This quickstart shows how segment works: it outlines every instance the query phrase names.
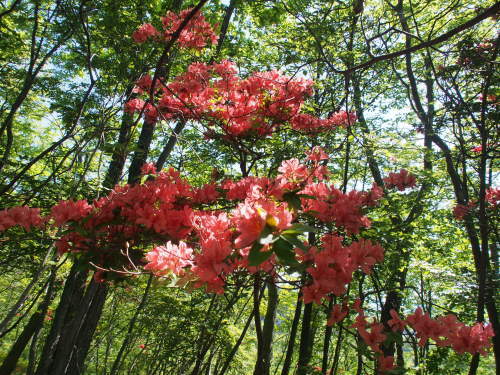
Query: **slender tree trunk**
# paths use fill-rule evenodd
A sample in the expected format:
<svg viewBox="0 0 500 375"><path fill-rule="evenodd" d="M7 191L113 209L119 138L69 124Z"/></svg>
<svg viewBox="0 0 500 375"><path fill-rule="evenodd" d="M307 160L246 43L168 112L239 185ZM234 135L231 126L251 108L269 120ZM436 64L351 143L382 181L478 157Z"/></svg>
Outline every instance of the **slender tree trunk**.
<svg viewBox="0 0 500 375"><path fill-rule="evenodd" d="M390 332L391 330L387 322L392 318L390 314L390 310L393 309L398 313L400 306L400 298L397 292L391 289L387 294L384 304L381 311L381 322L384 326L386 331ZM382 345L382 350L385 356L394 356L395 352L395 346L394 342L388 343L384 342Z"/></svg>
<svg viewBox="0 0 500 375"><path fill-rule="evenodd" d="M288 375L292 361L293 353L294 351L295 341L302 310L302 294L299 292L298 294L294 316L292 323L286 354L285 360L283 364L281 375Z"/></svg>
<svg viewBox="0 0 500 375"><path fill-rule="evenodd" d="M40 335L40 331L36 331L32 337L30 345L28 363L26 373L26 375L33 375L35 370L36 363L37 347L38 339Z"/></svg>
<svg viewBox="0 0 500 375"><path fill-rule="evenodd" d="M224 309L224 314L219 310L215 310L215 312L218 316L218 319L213 329L213 333L207 333L204 326L200 334L200 338L198 341L200 342L194 368L190 375L199 375L202 368L203 361L207 352L208 352L215 342L215 338L216 338L220 328L221 324L225 317L225 313L231 311L231 310L238 299L240 295L240 289L236 289L233 295ZM215 300L215 295L208 310L210 312L214 304ZM206 315L208 316L208 311Z"/></svg>
<svg viewBox="0 0 500 375"><path fill-rule="evenodd" d="M156 169L160 171L163 167L167 159L171 153L178 139L179 134L181 133L185 126L187 122L181 119L176 125L173 132L169 138L162 151L156 163Z"/></svg>
<svg viewBox="0 0 500 375"><path fill-rule="evenodd" d="M140 172L141 168L146 161L148 156L151 143L155 126L155 124L144 121L137 145L137 149L133 155L129 170L129 174L128 183L132 184L137 182L140 176Z"/></svg>
<svg viewBox="0 0 500 375"><path fill-rule="evenodd" d="M299 355L297 367L297 375L307 375L309 368L309 363L311 358L312 352L312 318L313 304L309 303L304 305L304 312L302 322L301 338L300 342L299 351Z"/></svg>
<svg viewBox="0 0 500 375"><path fill-rule="evenodd" d="M84 373L84 362L88 352L95 331L103 310L109 288L107 284L98 283L96 293L89 308L85 319L76 339L75 345L71 356L71 360L66 373L73 375Z"/></svg>
<svg viewBox="0 0 500 375"><path fill-rule="evenodd" d="M51 328L45 342L37 369L35 375L51 375L50 368L53 362L55 353L63 332L64 325L72 319L77 305L83 297L85 284L84 283L88 274L88 270L81 270L76 262L71 269L66 281L53 321Z"/></svg>
<svg viewBox="0 0 500 375"><path fill-rule="evenodd" d="M327 325L325 329L323 348L322 362L321 371L323 375L326 375L327 371L328 363L328 357L331 338L333 330L333 326ZM327 311L327 315L326 319L328 319L333 307L333 300L332 298L329 302Z"/></svg>
<svg viewBox="0 0 500 375"><path fill-rule="evenodd" d="M30 282L23 291L21 295L18 299L14 305L0 324L0 335L4 335L3 334L7 328L7 326L10 322L16 315L19 310L26 301L32 289L36 284L46 268L46 263L49 259L53 251L52 245L47 252L42 262L37 271Z"/></svg>
<svg viewBox="0 0 500 375"><path fill-rule="evenodd" d="M221 29L215 53L210 62L213 63L219 56L226 37L231 18L236 6L237 0L231 0L229 4L226 8L226 10L223 21L221 25Z"/></svg>
<svg viewBox="0 0 500 375"><path fill-rule="evenodd" d="M105 178L103 182L103 186L108 189L112 189L120 180L128 153L127 150L127 145L129 141L131 128L133 124L133 118L129 113L124 112L122 119L117 142L114 148L111 161ZM130 94L131 90L126 93L127 98Z"/></svg>
<svg viewBox="0 0 500 375"><path fill-rule="evenodd" d="M496 302L497 290L496 279L487 276L487 283L484 292L484 304L495 335L492 339L495 358L496 372L500 374L500 324ZM445 160L448 174L453 186L456 199L459 204L468 204L468 194L458 172L455 167L451 152L447 144L437 134L433 134L431 138L433 142L441 151ZM483 254L481 250L481 245L477 231L471 218L467 216L464 219L464 224L471 247L476 271L478 279L481 277L481 273L484 272L488 275L491 271L491 266L488 261L484 266ZM478 318L480 318L482 313L478 307ZM474 370L475 363L472 363L470 369ZM468 371L472 375L475 373Z"/></svg>
<svg viewBox="0 0 500 375"><path fill-rule="evenodd" d="M268 297L266 313L264 319L264 325L262 331L262 341L260 345L260 353L259 351L254 371L254 375L269 375L272 355L272 343L274 328L274 324L278 302L278 293L277 288L273 281L269 280L267 283Z"/></svg>
<svg viewBox="0 0 500 375"><path fill-rule="evenodd" d="M78 335L89 311L89 309L96 294L98 287L95 283L90 282L81 301L76 309L75 315L69 320L67 320L61 334L61 338L56 349L53 361L49 369L50 375L64 375L68 368Z"/></svg>
<svg viewBox="0 0 500 375"><path fill-rule="evenodd" d="M333 361L331 369L330 374L337 374L338 367L340 356L340 352L343 339L343 330L344 332L343 326L340 326L337 338L337 340L335 348Z"/></svg>

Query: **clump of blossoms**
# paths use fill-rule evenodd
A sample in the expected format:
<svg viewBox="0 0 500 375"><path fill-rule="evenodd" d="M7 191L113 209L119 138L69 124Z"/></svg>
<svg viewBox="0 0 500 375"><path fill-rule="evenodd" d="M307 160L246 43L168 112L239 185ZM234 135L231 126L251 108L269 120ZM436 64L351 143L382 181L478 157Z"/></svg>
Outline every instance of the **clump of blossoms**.
<svg viewBox="0 0 500 375"><path fill-rule="evenodd" d="M500 189L491 187L486 190L485 198L486 208L488 211L494 214L500 205ZM472 213L476 210L478 206L478 201L474 200L465 205L461 204L456 204L452 211L454 218L459 221L464 219L468 215Z"/></svg>
<svg viewBox="0 0 500 375"><path fill-rule="evenodd" d="M125 111L131 113L140 113L148 123L172 119L204 121L207 125L206 137L211 138L260 138L270 135L280 127L287 125L297 131L312 135L339 127L345 127L353 124L356 120L356 114L343 111L336 112L324 119L300 112L305 99L313 94L313 81L302 78L291 78L276 71L252 73L247 79L239 77L236 65L225 59L219 63L207 64L197 62L190 65L186 72L174 78L172 82L165 82L163 77L157 77L154 88L151 76L146 74L137 81L134 91L138 96L125 103ZM210 44L214 44L218 41L211 27L198 12L187 24L177 40L179 47L201 49ZM134 32L133 39L138 43L143 43L149 39L159 42L168 41L171 35L178 30L184 18L189 14L191 10L184 10L179 15L169 12L162 20L164 32L160 32L150 24L144 24Z"/></svg>
<svg viewBox="0 0 500 375"><path fill-rule="evenodd" d="M221 137L237 138L254 137L261 138L270 135L280 127L288 125L296 131L311 134L351 125L357 120L355 114L342 111L332 114L329 118L323 119L301 112L304 100L312 94L313 81L302 78L290 78L276 71L254 73L244 79L239 77L236 65L228 60L213 64L193 63L188 67L186 72L175 78L170 83L164 82L161 78L153 90L157 99L155 103L148 103L146 98L133 98L125 104L125 110L130 113L142 113L147 122L174 119L205 121L208 125L206 136L210 138ZM152 79L148 74L137 80L136 93L148 95L151 90Z"/></svg>
<svg viewBox="0 0 500 375"><path fill-rule="evenodd" d="M201 49L205 47L209 44L213 45L217 44L218 38L211 26L200 12L196 12L183 29L176 41L180 47L186 48ZM184 19L192 12L192 8L181 11L179 14L170 11L161 19L163 30L162 32L158 31L154 26L148 23L141 25L132 35L133 40L137 43L143 43L150 39L159 42L167 42L171 39L173 34L179 29Z"/></svg>
<svg viewBox="0 0 500 375"><path fill-rule="evenodd" d="M430 338L440 347L450 347L459 354L465 353L486 355L488 350L491 346L491 339L494 335L492 326L479 323L469 326L459 322L455 315L450 314L436 318L431 318L428 312L424 312L419 306L414 313L407 315L406 320L401 318L394 309L390 310L391 319L387 322L389 327L393 332L402 332L411 327L419 340L417 345L425 346ZM393 356L384 356L380 346L387 340L388 334L383 324L374 319L368 319L360 306L362 302L358 299L350 306L346 303L333 305L327 324L330 326L342 322L351 311L357 312L354 323L349 327L355 329L364 342L377 356L378 367L379 373L384 374L388 371L396 369Z"/></svg>
<svg viewBox="0 0 500 375"><path fill-rule="evenodd" d="M396 187L400 192L408 188L413 188L416 184L416 177L405 169L401 169L399 172L395 173L392 172L385 178L383 180L387 188L391 188Z"/></svg>
<svg viewBox="0 0 500 375"><path fill-rule="evenodd" d="M311 282L303 289L305 301L314 300L318 302L329 293L342 294L356 268L368 273L375 264L383 259L383 248L364 239L354 241L335 234L324 235L320 248L308 246L303 237L304 233L315 229L301 223L307 218L326 224L334 224L338 231L351 234L371 225L364 212L373 202L373 191L342 193L331 185L325 166L321 164L327 155L319 148L314 148L305 164L297 159L283 161L276 178L247 177L237 180L227 180L198 187L192 186L173 169L158 172L148 164L142 170L147 177L142 184L117 186L107 195L92 202L67 200L57 203L44 218L39 215L39 210L25 207L3 211L3 230L15 225L21 225L28 229L34 226L48 225L63 229L55 244L60 254L69 252L89 262L103 272L100 276L104 279L117 277L113 271L126 274L141 266L159 275L171 274L190 277L196 285L221 294L228 277L236 271L256 272L263 270L272 274L278 266L304 266L311 277ZM312 192L319 184L330 193L311 197ZM338 279L325 274L325 269L339 267ZM222 202L233 208L223 212L218 209ZM159 244L148 251L150 244Z"/></svg>
<svg viewBox="0 0 500 375"><path fill-rule="evenodd" d="M331 184L323 162L327 156L322 149L316 148L309 153L307 162L291 159L283 162L275 178L248 177L237 180L227 180L198 187L192 186L173 169L157 172L151 164L141 168L146 178L142 184L118 186L107 195L90 203L86 201L61 201L43 218L38 209L22 207L2 211L2 230L19 224L27 229L47 225L62 229L62 236L55 240L60 254L70 252L99 270L94 278L98 281L111 280L146 270L160 277L174 277L210 292L223 293L228 280L236 274L263 272L274 278L282 269L305 270L308 279L302 287L304 303L320 303L332 295L342 296L357 270L370 275L374 266L384 259L383 248L370 240L350 237L371 225L364 212L382 197L381 189L375 184L370 191L342 193ZM486 353L493 333L490 325L466 326L450 315L434 319L418 309L404 321L392 310L389 325L392 329L402 331L407 325L413 328L422 346L430 337L440 346L449 346L459 353ZM380 346L388 338L383 326L375 320L368 321L358 303L350 308L358 312L353 326L369 348L378 355L379 368L382 373L394 368L393 359L382 356ZM334 226L337 231L324 234L316 247L309 245L304 238L305 233L319 230L323 225ZM343 321L350 311L347 304L334 306L327 322L331 325ZM232 208L221 212L222 203ZM315 222L316 229L303 223Z"/></svg>
<svg viewBox="0 0 500 375"><path fill-rule="evenodd" d="M19 206L8 209L0 210L0 232L8 229L15 226L22 226L25 230L29 231L33 227L37 227L43 224L43 220L40 216L40 210L37 208L32 208L24 206Z"/></svg>

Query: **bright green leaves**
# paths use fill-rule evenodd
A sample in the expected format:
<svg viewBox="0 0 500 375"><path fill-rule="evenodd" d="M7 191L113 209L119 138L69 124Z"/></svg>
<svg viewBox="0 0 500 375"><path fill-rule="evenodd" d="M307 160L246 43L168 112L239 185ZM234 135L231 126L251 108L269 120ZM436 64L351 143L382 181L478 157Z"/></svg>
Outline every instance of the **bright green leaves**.
<svg viewBox="0 0 500 375"><path fill-rule="evenodd" d="M265 246L259 242L261 241L256 241L251 248L249 254L248 258L248 262L249 266L257 266L261 264L265 261L271 256L273 252L271 251L261 251L261 249Z"/></svg>
<svg viewBox="0 0 500 375"><path fill-rule="evenodd" d="M287 203L289 207L296 211L300 210L302 207L301 203L300 198L296 193L297 192L288 192L284 194L283 195L283 200Z"/></svg>
<svg viewBox="0 0 500 375"><path fill-rule="evenodd" d="M271 257L272 254L276 254L279 262L284 265L295 268L300 267L300 263L295 259L295 253L294 249L298 248L304 251L308 251L308 247L304 243L299 237L300 236L307 232L316 232L317 229L301 223L296 223L288 229L282 232L278 235L274 235L272 226L266 225L259 238L251 247L248 258L248 262L250 266L258 266ZM265 245L269 245L270 250L262 251Z"/></svg>
<svg viewBox="0 0 500 375"><path fill-rule="evenodd" d="M308 225L303 224L299 223L297 223L293 225L288 229L281 233L285 235L302 234L306 232L317 232L319 231L315 228Z"/></svg>
<svg viewBox="0 0 500 375"><path fill-rule="evenodd" d="M285 265L291 266L299 264L295 258L295 253L293 250L294 247L293 244L280 237L273 244L272 248L273 252L277 255L279 261Z"/></svg>

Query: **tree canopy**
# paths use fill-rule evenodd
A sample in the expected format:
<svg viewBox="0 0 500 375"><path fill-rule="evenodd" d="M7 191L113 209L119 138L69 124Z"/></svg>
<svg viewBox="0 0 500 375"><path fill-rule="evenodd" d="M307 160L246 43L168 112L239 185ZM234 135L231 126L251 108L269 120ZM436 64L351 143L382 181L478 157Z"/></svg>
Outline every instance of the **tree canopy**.
<svg viewBox="0 0 500 375"><path fill-rule="evenodd" d="M499 267L499 90L497 21L500 5L494 1L368 0L164 0L158 1L4 0L0 10L0 375L147 374L233 375L378 374L500 374Z"/></svg>

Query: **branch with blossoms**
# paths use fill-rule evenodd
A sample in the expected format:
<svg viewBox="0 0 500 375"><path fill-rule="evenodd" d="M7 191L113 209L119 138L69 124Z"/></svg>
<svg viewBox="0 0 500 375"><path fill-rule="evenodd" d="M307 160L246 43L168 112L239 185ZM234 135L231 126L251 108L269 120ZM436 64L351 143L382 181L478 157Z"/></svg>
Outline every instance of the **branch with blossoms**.
<svg viewBox="0 0 500 375"><path fill-rule="evenodd" d="M419 306L414 313L407 316L406 320L402 319L393 308L390 312L391 318L388 322L388 328L374 318L370 322L365 315L364 311L361 307L361 301L357 299L350 305L346 302L334 305L327 322L329 326L342 323L347 317L350 312L357 312L354 322L348 328L354 328L365 344L375 355L377 361L379 374L387 374L396 369L393 356L384 356L380 346L388 340L398 339L392 333L402 332L411 327L419 340L417 345L425 346L430 338L440 347L450 347L459 354L465 353L486 355L488 350L491 346L491 338L494 336L492 326L479 323L469 326L458 321L455 315L450 314L433 319L428 312L424 312Z"/></svg>
<svg viewBox="0 0 500 375"><path fill-rule="evenodd" d="M301 112L301 108L306 98L312 94L313 81L285 76L276 71L255 73L245 79L238 78L236 64L226 60L219 63L206 64L194 63L188 67L186 72L177 77L170 83L165 82L156 69L154 77L145 75L137 81L135 91L138 95L145 94L147 99L135 98L125 103L125 112L143 114L148 123L154 123L160 119L207 120L209 124L206 133L206 137L242 141L246 139L253 141L270 135L284 125L290 124L292 129L312 135L341 126L348 126L355 122L356 118L355 114L342 111L332 114L326 120ZM188 9L177 15L170 12L162 20L164 32L160 32L150 24L145 24L133 33L133 39L140 44L150 40L156 44L171 43L170 35L189 14L193 17L184 25L176 41L180 48L188 48L201 49L217 41L216 35L200 13L193 15Z"/></svg>
<svg viewBox="0 0 500 375"><path fill-rule="evenodd" d="M19 224L27 229L48 225L62 230L55 244L60 254L69 252L104 269L117 270L127 266L139 265L161 273L161 265L152 266L152 259L165 259L165 270L179 275L187 269L195 274L201 263L209 262L213 279L204 281L210 289L216 285L223 285L225 275L234 270L249 267L263 267L263 261L272 269L277 260L287 265L300 263L294 257L294 251L310 251L300 238L305 232L319 230L301 223L313 218L324 224L334 224L347 234L356 233L371 224L363 211L381 197L381 191L376 186L369 192L351 192L344 194L329 184L326 167L319 164L327 156L319 147L309 154L307 165L296 159L284 161L276 178L250 177L207 184L201 187L193 187L173 169L157 173L153 165L143 166L143 184L117 186L107 195L90 204L86 201L62 201L53 207L48 215L41 218L39 208L17 207L0 212L0 228L6 230ZM144 259L144 251L150 243L168 243L157 248ZM212 253L206 260L203 252Z"/></svg>
<svg viewBox="0 0 500 375"><path fill-rule="evenodd" d="M184 120L206 120L208 124L206 136L210 138L237 139L261 139L270 135L283 125L290 125L293 130L312 135L354 123L356 119L355 114L342 111L333 114L325 120L300 111L306 98L312 94L313 81L303 79L293 79L283 75L276 71L255 73L245 79L238 78L236 64L225 60L220 63L207 64L194 63L189 66L186 72L167 84L161 80L162 86L155 89L157 99L154 105L136 97L125 104L125 110L130 113L143 112L147 122L155 122L160 118L165 120L182 118ZM147 75L138 80L135 91L139 94L150 92L153 79Z"/></svg>

